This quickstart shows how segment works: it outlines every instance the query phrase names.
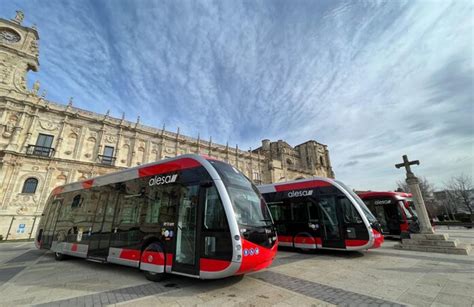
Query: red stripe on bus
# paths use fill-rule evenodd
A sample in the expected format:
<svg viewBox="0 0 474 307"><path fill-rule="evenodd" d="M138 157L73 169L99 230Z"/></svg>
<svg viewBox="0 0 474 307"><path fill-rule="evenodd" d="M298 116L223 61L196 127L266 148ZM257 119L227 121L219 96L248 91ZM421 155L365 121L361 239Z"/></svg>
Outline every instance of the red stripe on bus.
<svg viewBox="0 0 474 307"><path fill-rule="evenodd" d="M94 180L92 179L84 181L82 183L82 188L84 189L88 189L92 187Z"/></svg>
<svg viewBox="0 0 474 307"><path fill-rule="evenodd" d="M292 236L283 236L279 235L278 238L279 241L281 242L292 243Z"/></svg>
<svg viewBox="0 0 474 307"><path fill-rule="evenodd" d="M141 262L143 263L147 263L157 265L162 265L162 267L165 263L165 256L163 252L144 251L141 257Z"/></svg>
<svg viewBox="0 0 474 307"><path fill-rule="evenodd" d="M185 158L173 161L162 164L148 166L138 169L139 177L143 177L160 174L166 173L179 170L192 168L197 167L202 165L199 162L193 159L189 158Z"/></svg>
<svg viewBox="0 0 474 307"><path fill-rule="evenodd" d="M173 262L173 254L171 254L167 253L166 256L166 266L171 266Z"/></svg>
<svg viewBox="0 0 474 307"><path fill-rule="evenodd" d="M368 240L345 240L345 245L348 246L362 246L368 243Z"/></svg>
<svg viewBox="0 0 474 307"><path fill-rule="evenodd" d="M225 269L230 266L230 261L221 260L215 259L201 258L200 261L200 270L203 271L207 271L212 272L221 271Z"/></svg>
<svg viewBox="0 0 474 307"><path fill-rule="evenodd" d="M140 251L138 250L126 249L122 249L120 253L120 254L119 258L124 259L138 261L140 258Z"/></svg>
<svg viewBox="0 0 474 307"><path fill-rule="evenodd" d="M318 187L332 186L331 183L319 180L316 180L312 181L298 182L292 183L279 185L275 185L275 189L277 193L278 192L293 190L306 189Z"/></svg>
<svg viewBox="0 0 474 307"><path fill-rule="evenodd" d="M379 248L384 242L384 236L380 233L374 229L372 229L372 232L374 236L374 243L372 247L373 248Z"/></svg>
<svg viewBox="0 0 474 307"><path fill-rule="evenodd" d="M296 242L294 243L309 244L316 244L316 242L314 238L313 237L303 236L296 236L294 240Z"/></svg>

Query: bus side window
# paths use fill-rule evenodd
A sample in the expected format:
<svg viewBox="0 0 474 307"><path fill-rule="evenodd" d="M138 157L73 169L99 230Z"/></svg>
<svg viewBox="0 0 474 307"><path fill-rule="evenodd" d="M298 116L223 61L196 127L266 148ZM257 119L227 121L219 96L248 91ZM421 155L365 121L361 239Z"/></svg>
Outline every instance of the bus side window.
<svg viewBox="0 0 474 307"><path fill-rule="evenodd" d="M341 205L344 218L344 222L348 224L361 224L364 222L363 221L353 204L351 203L349 199L345 197L338 198Z"/></svg>
<svg viewBox="0 0 474 307"><path fill-rule="evenodd" d="M299 202L297 203L291 203L291 205L293 220L295 222L307 222L308 220L307 202Z"/></svg>
<svg viewBox="0 0 474 307"><path fill-rule="evenodd" d="M139 213L139 205L135 198L126 198L122 195L119 200L120 212L118 221L118 225L133 225L138 223Z"/></svg>
<svg viewBox="0 0 474 307"><path fill-rule="evenodd" d="M146 211L145 223L151 223L155 224L159 222L160 212L161 207L162 203L162 192L164 191L158 189L154 189L149 193L151 194L148 200L147 213Z"/></svg>
<svg viewBox="0 0 474 307"><path fill-rule="evenodd" d="M317 208L318 207L317 204L312 202L308 202L309 216L310 221L313 222L319 223L319 218Z"/></svg>
<svg viewBox="0 0 474 307"><path fill-rule="evenodd" d="M285 206L282 202L277 202L279 203L270 203L268 204L273 218L275 222L278 222L291 220L291 213L290 208L289 206Z"/></svg>

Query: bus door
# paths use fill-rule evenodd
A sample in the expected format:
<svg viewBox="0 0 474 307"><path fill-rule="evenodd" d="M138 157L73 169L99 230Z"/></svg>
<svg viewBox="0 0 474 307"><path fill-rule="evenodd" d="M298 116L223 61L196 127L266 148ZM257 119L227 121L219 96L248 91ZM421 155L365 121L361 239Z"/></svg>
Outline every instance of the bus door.
<svg viewBox="0 0 474 307"><path fill-rule="evenodd" d="M377 219L378 219L381 224L382 228L386 230L383 232L392 235L400 235L400 230L401 214L399 210L397 202L390 199L377 199L373 201Z"/></svg>
<svg viewBox="0 0 474 307"><path fill-rule="evenodd" d="M191 275L199 275L199 250L198 246L200 235L200 223L197 222L201 220L202 212L201 214L200 204L205 196L199 194L204 194L205 188L201 189L201 193L199 193L199 184L195 185L180 186L180 189L178 207L176 211L175 228L176 233L174 243L174 254L172 268L173 272L183 273Z"/></svg>
<svg viewBox="0 0 474 307"><path fill-rule="evenodd" d="M43 238L42 247L44 248L50 248L53 240L55 228L57 221L59 212L62 205L62 200L55 200L51 205L44 228L42 238Z"/></svg>
<svg viewBox="0 0 474 307"><path fill-rule="evenodd" d="M293 243L295 248L308 249L316 249L319 242L316 238L320 237L320 222L317 213L316 205L310 198L304 197L305 198L286 199L284 203L289 208L291 205L292 216L291 223L288 223L288 227L293 237Z"/></svg>
<svg viewBox="0 0 474 307"><path fill-rule="evenodd" d="M318 207L321 231L322 247L333 248L345 248L345 237L343 233L343 229L342 208L338 204L335 196L319 196L317 200L319 205Z"/></svg>
<svg viewBox="0 0 474 307"><path fill-rule="evenodd" d="M99 196L97 207L91 228L89 240L88 257L105 259L107 258L110 242L110 238L112 230L112 225L116 204L116 200L113 193L105 192Z"/></svg>

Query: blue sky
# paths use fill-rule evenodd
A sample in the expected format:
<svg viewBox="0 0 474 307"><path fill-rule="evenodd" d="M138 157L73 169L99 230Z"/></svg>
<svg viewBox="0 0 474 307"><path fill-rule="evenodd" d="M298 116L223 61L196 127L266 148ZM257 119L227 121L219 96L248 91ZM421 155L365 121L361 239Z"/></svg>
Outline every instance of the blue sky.
<svg viewBox="0 0 474 307"><path fill-rule="evenodd" d="M358 189L393 189L404 174L394 168L404 154L421 161L421 165L414 168L415 174L425 177L439 188L454 174L474 174L474 114L473 5L471 1L269 1L181 1L136 1L114 0L80 1L3 1L0 7L0 17L12 18L18 8L25 12L25 25L36 24L40 35L40 72L29 74L28 82L40 81L50 100L66 104L71 95L75 106L103 113L110 109L113 116L120 117L123 111L132 122L140 115L142 123L174 130L179 127L185 135L212 138L214 142L236 144L245 149L259 147L261 139L286 140L291 146L313 139L329 146L335 177Z"/></svg>

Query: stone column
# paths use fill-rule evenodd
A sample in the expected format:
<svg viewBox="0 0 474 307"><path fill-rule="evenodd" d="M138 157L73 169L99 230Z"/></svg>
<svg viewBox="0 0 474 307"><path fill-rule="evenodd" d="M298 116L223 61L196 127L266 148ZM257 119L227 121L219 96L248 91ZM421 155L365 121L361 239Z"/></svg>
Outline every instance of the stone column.
<svg viewBox="0 0 474 307"><path fill-rule="evenodd" d="M78 140L77 139L78 144L76 147L76 151L74 154L73 158L79 160L83 160L82 150L87 132L87 128L85 126L81 126L79 135Z"/></svg>
<svg viewBox="0 0 474 307"><path fill-rule="evenodd" d="M412 194L417 214L420 226L420 233L425 234L434 234L430 221L429 216L426 209L419 185L419 181L417 177L412 174L408 174L406 181Z"/></svg>
<svg viewBox="0 0 474 307"><path fill-rule="evenodd" d="M60 127L54 153L53 156L56 157L60 158L61 157L61 153L60 153L63 140L64 136L65 127L68 123L68 115L65 115L65 116L61 123L61 127Z"/></svg>

